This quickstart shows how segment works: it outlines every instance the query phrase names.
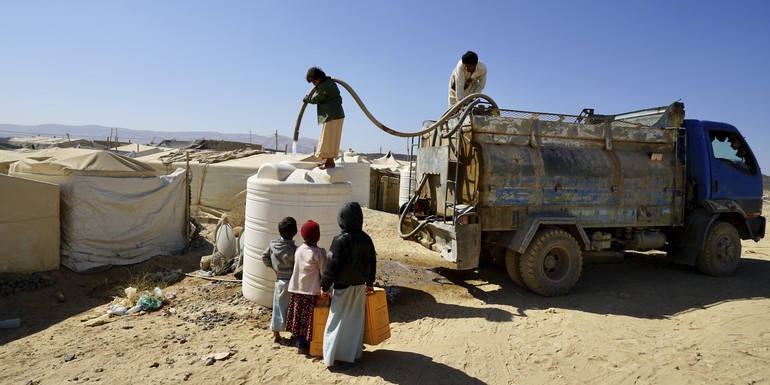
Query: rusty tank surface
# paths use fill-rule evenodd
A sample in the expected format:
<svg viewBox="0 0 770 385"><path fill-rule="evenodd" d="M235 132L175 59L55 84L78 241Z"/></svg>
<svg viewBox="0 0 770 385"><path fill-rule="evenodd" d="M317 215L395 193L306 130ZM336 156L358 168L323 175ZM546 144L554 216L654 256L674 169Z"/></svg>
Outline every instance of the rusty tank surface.
<svg viewBox="0 0 770 385"><path fill-rule="evenodd" d="M685 170L678 154L680 127L684 117L683 103L676 104L612 116L594 114L590 109L578 115L551 114L500 109L477 104L421 138L416 151L416 184L414 195L403 210L400 224L402 237L413 240L441 253L442 257L457 264L458 270L478 267L480 258L492 256L505 259L509 275L517 283L543 295L560 295L570 290L579 277L584 253L631 249L640 250L660 248L666 244L666 230L682 225L684 220Z"/></svg>

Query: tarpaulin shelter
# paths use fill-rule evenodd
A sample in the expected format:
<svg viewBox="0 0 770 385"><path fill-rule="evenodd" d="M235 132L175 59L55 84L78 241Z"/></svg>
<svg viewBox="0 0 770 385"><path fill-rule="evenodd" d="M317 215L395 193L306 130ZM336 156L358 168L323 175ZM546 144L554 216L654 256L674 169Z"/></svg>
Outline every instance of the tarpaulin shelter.
<svg viewBox="0 0 770 385"><path fill-rule="evenodd" d="M57 269L60 264L60 233L59 204L60 190L57 184L12 177L0 174L0 273L27 273Z"/></svg>
<svg viewBox="0 0 770 385"><path fill-rule="evenodd" d="M147 164L107 151L79 149L64 149L55 148L24 153L25 157L11 164L8 170L10 176L53 183L60 186L61 263L75 271L86 271L112 265L121 265L137 263L159 255L167 255L179 252L186 246L187 211L186 174L185 169L178 169L168 175L158 176L155 170Z"/></svg>
<svg viewBox="0 0 770 385"><path fill-rule="evenodd" d="M399 205L400 188L400 170L409 165L409 161L399 161L390 151L385 155L371 161L371 168L370 207L381 211L393 213L399 213L400 203Z"/></svg>

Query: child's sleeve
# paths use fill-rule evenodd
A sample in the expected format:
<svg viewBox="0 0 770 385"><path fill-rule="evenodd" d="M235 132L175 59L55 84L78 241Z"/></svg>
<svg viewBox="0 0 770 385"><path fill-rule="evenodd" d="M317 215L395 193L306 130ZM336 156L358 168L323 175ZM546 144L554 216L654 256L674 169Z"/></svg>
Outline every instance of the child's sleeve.
<svg viewBox="0 0 770 385"><path fill-rule="evenodd" d="M319 276L323 276L324 271L327 260L327 253L325 249L321 248L320 248L318 261L319 271Z"/></svg>
<svg viewBox="0 0 770 385"><path fill-rule="evenodd" d="M267 246L263 252L262 256L262 260L265 265L270 268L272 268L272 259L271 261L272 250L271 246Z"/></svg>

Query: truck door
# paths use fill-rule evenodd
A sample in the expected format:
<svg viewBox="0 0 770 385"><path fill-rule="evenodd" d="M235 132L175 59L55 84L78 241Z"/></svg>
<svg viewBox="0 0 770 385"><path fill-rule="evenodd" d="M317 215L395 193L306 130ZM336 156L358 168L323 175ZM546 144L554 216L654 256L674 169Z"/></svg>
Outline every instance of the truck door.
<svg viewBox="0 0 770 385"><path fill-rule="evenodd" d="M759 168L754 156L741 134L732 126L709 122L704 122L708 132L711 154L710 158L711 168L710 199L714 200L721 199L731 199L739 202L761 198L762 194L761 177L758 176Z"/></svg>

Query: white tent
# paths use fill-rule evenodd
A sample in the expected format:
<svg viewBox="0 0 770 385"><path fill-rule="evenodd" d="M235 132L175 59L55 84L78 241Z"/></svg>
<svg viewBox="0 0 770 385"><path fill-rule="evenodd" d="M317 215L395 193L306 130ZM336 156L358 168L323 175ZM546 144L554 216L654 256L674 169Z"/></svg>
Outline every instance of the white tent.
<svg viewBox="0 0 770 385"><path fill-rule="evenodd" d="M132 158L136 158L162 152L170 149L155 146L151 146L138 144L128 144L116 148L117 152L125 156Z"/></svg>
<svg viewBox="0 0 770 385"><path fill-rule="evenodd" d="M278 163L292 159L291 154L269 154L265 153L217 162L208 162L204 155L208 154L211 158L222 157L221 153L214 152L202 153L191 152L192 159L189 163L191 183L191 208L194 212L200 207L209 208L221 211L233 210L235 204L243 203L240 198L244 198L248 178L257 173L261 165L268 163ZM161 175L177 168L187 168L185 161L175 159L167 164L162 161L170 154L179 153L178 150L136 158L154 168ZM295 159L302 160L308 159L308 155L296 154Z"/></svg>
<svg viewBox="0 0 770 385"><path fill-rule="evenodd" d="M403 167L408 166L410 162L406 161L399 161L393 156L391 152L387 152L389 153L379 158L375 159L371 161L371 167L379 170L386 169L392 171L397 171Z"/></svg>
<svg viewBox="0 0 770 385"><path fill-rule="evenodd" d="M0 174L8 174L9 167L13 164L17 162L24 157L19 151L0 150Z"/></svg>
<svg viewBox="0 0 770 385"><path fill-rule="evenodd" d="M186 232L187 220L185 170L179 169L169 175L156 176L156 171L146 164L108 151L77 149L61 149L56 148L30 153L9 167L9 175L58 184L61 189L61 246L62 264L76 271L84 271L101 268L108 265L120 265L137 263L159 255L173 254L182 250L186 245Z"/></svg>

